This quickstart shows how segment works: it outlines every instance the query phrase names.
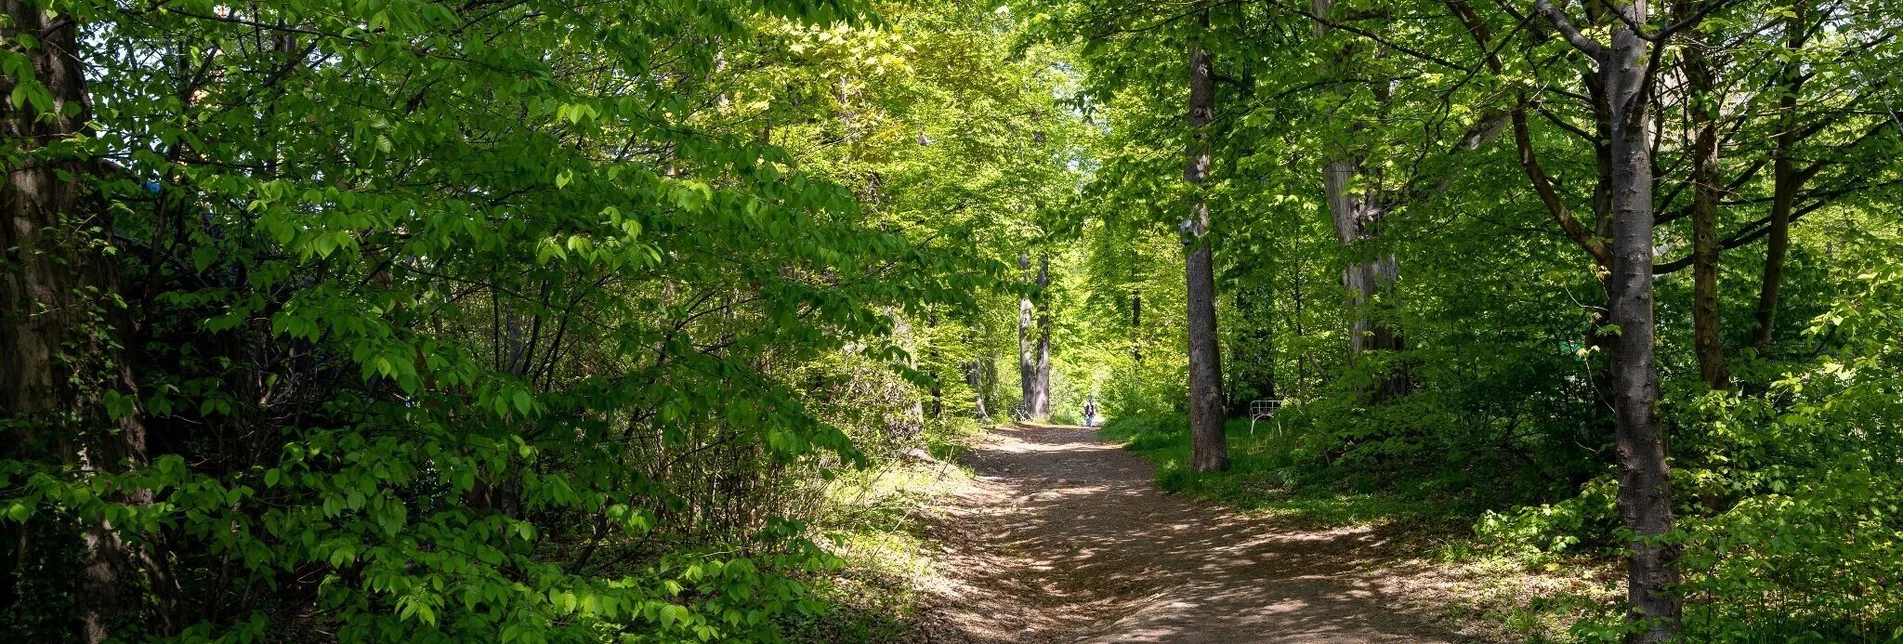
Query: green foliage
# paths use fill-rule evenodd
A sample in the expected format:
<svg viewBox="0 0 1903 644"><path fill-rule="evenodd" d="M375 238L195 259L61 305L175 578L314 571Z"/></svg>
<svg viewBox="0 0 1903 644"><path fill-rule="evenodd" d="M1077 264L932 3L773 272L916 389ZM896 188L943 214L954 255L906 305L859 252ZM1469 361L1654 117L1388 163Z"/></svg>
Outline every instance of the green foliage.
<svg viewBox="0 0 1903 644"><path fill-rule="evenodd" d="M1595 318L1607 300L1599 269L1532 188L1524 158L1543 166L1558 204L1590 229L1602 221L1601 156L1585 60L1522 7L1436 2L1209 4L1166 8L1089 0L1021 3L1039 37L1078 44L1082 109L1102 128L1082 198L1102 219L1087 228L1093 333L1082 337L1115 366L1104 400L1116 419L1105 431L1155 460L1163 486L1245 507L1289 507L1305 497L1398 498L1474 524L1473 550L1533 568L1618 560L1628 538L1618 528L1606 352L1594 346ZM1709 97L1679 86L1658 96L1655 254L1661 397L1685 569L1686 633L1695 641L1881 641L1900 636L1894 593L1896 454L1898 338L1889 276L1895 263L1899 131L1891 113L1863 114L1858 102L1895 104L1896 3L1878 1L1848 12L1836 5L1692 2L1654 6L1652 31L1704 6L1712 11L1660 54L1662 74L1678 79L1693 47L1720 68ZM1235 419L1253 398L1281 398L1292 437L1268 442L1229 431L1233 471L1203 475L1186 471L1188 433L1175 418L1183 410L1181 255L1171 246L1191 198L1208 202L1218 268L1226 400ZM1691 231L1693 114L1716 100L1723 135L1716 164L1720 343L1736 388L1714 393L1701 380L1693 340ZM1183 51L1192 44L1210 51L1218 81L1212 176L1199 190L1181 180L1187 100ZM1768 262L1765 243L1778 180L1763 172L1779 157L1806 169L1768 346L1752 346ZM1383 211L1351 242L1331 225L1322 169L1342 158L1356 162L1349 193L1376 201ZM1400 269L1391 291L1350 312L1341 270L1391 253ZM1628 626L1616 605L1586 610L1557 598L1530 620L1564 611L1581 640L1617 639ZM1356 314L1405 336L1401 351L1350 351ZM1555 1L1597 39L1618 24L1609 16ZM1141 290L1156 330L1130 328L1130 292ZM1410 386L1405 397L1375 394L1396 373ZM1795 45L1785 21L1802 13L1810 30ZM1528 119L1522 145L1507 116L1517 108ZM1785 71L1801 70L1803 88L1784 93Z"/></svg>
<svg viewBox="0 0 1903 644"><path fill-rule="evenodd" d="M243 5L54 3L48 10L77 19L97 130L72 142L108 171L82 180L110 217L100 237L119 277L116 307L138 331L120 339L134 390L98 394L104 417L139 422L142 446L102 468L80 468L67 450L116 450L121 434L10 417L0 464L0 518L9 530L3 639L50 640L75 634L81 533L102 522L125 546L119 631L125 638L244 642L312 632L343 641L768 641L826 609L808 586L842 564L820 541L814 500L840 471L879 464L968 408L954 374L995 338L980 304L1007 294L997 278L1043 196L1070 190L1064 159L1077 128L1053 107L1064 81L1040 56L1005 57L1010 17L966 7L867 6L841 2L351 3L316 0ZM31 78L17 86L26 103L46 109ZM8 77L28 78L9 42Z"/></svg>
<svg viewBox="0 0 1903 644"><path fill-rule="evenodd" d="M1277 435L1272 423L1262 423L1251 433L1247 419L1231 419L1225 427L1231 451L1231 467L1223 472L1201 473L1188 470L1190 452L1187 418L1177 415L1118 417L1103 426L1100 435L1144 456L1157 468L1157 483L1166 491L1214 501L1242 509L1285 515L1323 525L1338 525L1408 521L1440 523L1455 511L1443 500L1428 495L1410 496L1305 466L1300 435L1305 422L1291 419L1284 427L1288 434Z"/></svg>

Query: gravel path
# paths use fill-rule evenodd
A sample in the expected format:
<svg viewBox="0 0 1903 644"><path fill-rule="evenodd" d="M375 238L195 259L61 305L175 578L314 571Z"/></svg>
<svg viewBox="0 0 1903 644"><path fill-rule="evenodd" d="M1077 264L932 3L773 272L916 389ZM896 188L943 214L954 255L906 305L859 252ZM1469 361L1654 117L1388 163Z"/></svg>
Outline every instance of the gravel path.
<svg viewBox="0 0 1903 644"><path fill-rule="evenodd" d="M1095 439L1089 429L1058 426L1022 426L996 429L959 460L979 475L953 493L951 506L932 526L943 547L940 587L931 589L934 641L975 643L1183 643L1454 642L1460 638L1420 614L1419 603L1402 600L1435 584L1420 572L1396 568L1382 532L1373 528L1301 529L1279 519L1249 516L1158 492L1152 470L1141 457Z"/></svg>

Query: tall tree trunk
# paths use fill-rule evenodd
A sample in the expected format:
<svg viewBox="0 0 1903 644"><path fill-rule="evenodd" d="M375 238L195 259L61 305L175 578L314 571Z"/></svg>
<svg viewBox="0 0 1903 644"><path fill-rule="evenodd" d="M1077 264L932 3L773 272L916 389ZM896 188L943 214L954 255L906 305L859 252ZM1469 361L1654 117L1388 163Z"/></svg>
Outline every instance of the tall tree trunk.
<svg viewBox="0 0 1903 644"><path fill-rule="evenodd" d="M1037 365L1034 339L1032 335L1035 318L1035 306L1029 288L1032 283L1030 272L1030 258L1028 252L1020 253L1019 262L1021 280L1026 287L1026 293L1021 296L1018 323L1018 362L1021 389L1020 406L1028 415L1033 409L1037 379Z"/></svg>
<svg viewBox="0 0 1903 644"><path fill-rule="evenodd" d="M990 358L989 349L978 349L974 329L968 326L964 336L966 349L973 352L972 358L962 364L966 384L972 392L974 404L973 417L982 422L990 422L990 414L988 408L988 389L986 363Z"/></svg>
<svg viewBox="0 0 1903 644"><path fill-rule="evenodd" d="M1295 356L1297 371L1296 393L1303 401L1307 399L1307 384L1308 346L1304 339L1305 333L1303 322L1303 297L1301 287L1304 262L1298 257L1293 268L1291 283L1291 304L1292 330L1301 353Z"/></svg>
<svg viewBox="0 0 1903 644"><path fill-rule="evenodd" d="M1654 52L1630 25L1648 23L1646 0L1636 0L1623 7L1609 6L1607 10L1623 12L1612 24L1610 42L1602 45L1581 34L1548 0L1536 0L1536 7L1572 44L1596 60L1594 76L1600 86L1609 130L1611 173L1608 189L1612 219L1609 321L1620 330L1613 342L1612 382L1620 487L1616 502L1623 525L1633 534L1627 561L1629 620L1640 627L1628 634L1627 642L1651 643L1672 640L1680 625L1681 602L1670 590L1679 580L1678 546L1664 541L1675 528L1664 437L1657 418L1659 387L1654 351L1656 336L1652 277L1654 209L1652 164L1647 114L1656 67L1647 64L1665 48L1662 42Z"/></svg>
<svg viewBox="0 0 1903 644"><path fill-rule="evenodd" d="M1380 319L1376 304L1379 299L1391 295L1394 282L1398 279L1398 259L1391 253L1382 251L1370 256L1359 252L1343 270L1342 282L1349 295L1348 307L1350 360L1354 360L1367 351L1395 351L1403 348L1404 340L1401 333ZM1379 233L1379 225L1387 211L1374 188L1353 189L1354 178L1361 173L1361 162L1350 153L1324 167L1324 190L1331 221L1341 246L1354 252L1372 246ZM1412 388L1408 376L1402 372L1391 372L1381 377L1371 392L1374 399L1380 401L1405 395ZM1325 17L1335 0L1311 0L1311 9L1317 17ZM1344 51L1338 58L1335 76L1348 77L1346 66L1352 52ZM1312 27L1317 38L1327 35L1331 28L1319 19ZM1385 86L1376 90L1385 93Z"/></svg>
<svg viewBox="0 0 1903 644"><path fill-rule="evenodd" d="M1229 410L1233 416L1247 415L1249 403L1254 400L1276 398L1277 381L1275 375L1273 332L1274 322L1271 287L1257 286L1238 290L1235 301L1236 318L1241 324L1239 331L1233 324L1230 331L1237 340L1231 343L1231 375L1227 389Z"/></svg>
<svg viewBox="0 0 1903 644"><path fill-rule="evenodd" d="M1041 257L1039 270L1034 279L1030 271L1030 256L1027 252L1020 254L1019 264L1028 288L1026 295L1020 299L1019 332L1019 364L1022 398L1020 403L1028 416L1041 419L1049 417L1049 318L1047 312L1040 313L1041 302L1049 282L1048 257Z"/></svg>
<svg viewBox="0 0 1903 644"><path fill-rule="evenodd" d="M988 409L989 402L996 400L998 380L998 361L996 356L987 352L980 365L982 372L980 379L982 386L982 390L979 396ZM989 417L988 411L985 416Z"/></svg>
<svg viewBox="0 0 1903 644"><path fill-rule="evenodd" d="M1701 43L1694 42L1682 50L1685 73L1691 93L1690 113L1695 131L1692 174L1694 203L1692 211L1694 288L1693 295L1694 345L1702 380L1713 389L1730 389L1730 376L1720 333L1718 278L1719 249L1715 231L1720 190L1718 174L1719 138L1717 121L1722 98L1717 95L1713 70ZM1689 14L1697 9L1690 2L1680 2L1676 6L1682 13Z"/></svg>
<svg viewBox="0 0 1903 644"><path fill-rule="evenodd" d="M1404 345L1401 334L1376 318L1374 308L1377 298L1392 292L1392 284L1398 277L1398 261L1392 253L1383 252L1371 259L1354 261L1343 269L1343 283L1350 295L1350 316L1352 328L1349 340L1352 354L1375 350L1400 350ZM1340 244L1348 249L1373 241L1378 235L1377 226L1386 213L1372 189L1356 194L1351 188L1352 179L1359 173L1357 160L1341 160L1329 164L1325 169L1324 186L1333 225Z"/></svg>
<svg viewBox="0 0 1903 644"><path fill-rule="evenodd" d="M91 117L74 19L49 16L37 2L0 0L8 20L0 37L11 42L24 32L38 37L39 45L21 51L53 102L50 113L8 100L1 135L15 142L23 156L7 166L7 184L0 189L0 263L6 270L0 277L0 399L13 426L8 457L75 464L82 477L108 475L146 464L146 431L138 404L116 418L107 414L97 391L106 390L138 401L137 379L125 351L135 346L133 319L112 297L120 292L115 261L98 253L90 228L111 229L103 209L88 203L87 178L99 172L98 163L73 147ZM159 605L151 631L172 633L171 597L176 594L160 558L141 546L127 544L114 526L101 518L88 518L82 526L85 559L76 599L84 641L101 642L138 606L134 576L142 572ZM151 490L122 488L107 499L117 503L148 505L154 500ZM19 79L0 75L0 96L10 96ZM88 382L95 391L81 391L73 382Z"/></svg>
<svg viewBox="0 0 1903 644"><path fill-rule="evenodd" d="M1050 384L1051 362L1050 349L1052 324L1048 294L1050 280L1048 255L1041 255L1037 284L1039 296L1038 321L1038 336L1036 346L1035 386L1034 395L1029 408L1032 415L1038 418L1047 418L1051 416Z"/></svg>
<svg viewBox="0 0 1903 644"><path fill-rule="evenodd" d="M1130 352L1134 363L1140 367L1143 359L1141 342L1142 295L1140 290L1132 290Z"/></svg>
<svg viewBox="0 0 1903 644"><path fill-rule="evenodd" d="M964 364L965 376L966 383L973 393L975 405L973 415L975 419L982 421L990 421L990 415L987 408L986 395L984 364L981 359L974 358Z"/></svg>
<svg viewBox="0 0 1903 644"><path fill-rule="evenodd" d="M1206 201L1196 199L1183 225L1188 253L1186 268L1190 412L1192 440L1192 471L1206 472L1226 469L1228 465L1222 398L1220 355L1215 304L1215 290L1211 241L1207 236L1211 221ZM1186 156L1184 179L1198 191L1206 180L1211 161L1211 143L1208 130L1213 118L1214 88L1211 56L1197 41L1189 48L1190 96L1187 116L1191 135ZM1200 29L1207 31L1209 22L1206 11L1199 18Z"/></svg>
<svg viewBox="0 0 1903 644"><path fill-rule="evenodd" d="M1805 80L1801 66L1794 58L1805 45L1807 2L1798 1L1785 21L1786 45L1790 57L1783 64L1779 81L1779 127L1773 154L1773 198L1766 253L1752 343L1759 352L1767 350L1772 339L1784 265L1790 244L1790 227L1795 198L1810 174L1796 171L1791 157L1798 140L1796 113L1798 98Z"/></svg>
<svg viewBox="0 0 1903 644"><path fill-rule="evenodd" d="M915 370L919 367L917 359L919 339L908 316L897 308L888 308L887 312L893 320L893 337L906 352L906 367ZM911 398L904 421L896 423L888 421L888 432L897 431L890 434L908 439L917 438L923 431L926 407L922 399L914 397L912 387L908 385L903 389L907 398Z"/></svg>
<svg viewBox="0 0 1903 644"><path fill-rule="evenodd" d="M932 383L930 388L931 404L929 414L932 418L942 417L943 407L942 385L939 372L939 349L936 329L937 325L937 315L935 310L928 312L927 326L928 332L927 367L930 371L929 375Z"/></svg>

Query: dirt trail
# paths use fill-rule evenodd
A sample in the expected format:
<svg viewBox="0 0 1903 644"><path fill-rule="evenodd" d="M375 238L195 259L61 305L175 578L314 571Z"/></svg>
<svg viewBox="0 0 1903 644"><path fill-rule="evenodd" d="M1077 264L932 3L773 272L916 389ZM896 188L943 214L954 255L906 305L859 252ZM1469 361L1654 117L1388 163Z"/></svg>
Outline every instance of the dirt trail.
<svg viewBox="0 0 1903 644"><path fill-rule="evenodd" d="M946 581L933 591L937 640L971 642L1185 643L1450 642L1461 639L1409 607L1408 589L1422 589L1421 580L1385 564L1386 538L1370 527L1304 531L1278 519L1253 517L1158 492L1151 468L1140 457L1095 439L1090 430L1074 427L1012 427L995 430L959 460L977 471L978 477L954 493L952 507L933 523L946 550L941 562Z"/></svg>

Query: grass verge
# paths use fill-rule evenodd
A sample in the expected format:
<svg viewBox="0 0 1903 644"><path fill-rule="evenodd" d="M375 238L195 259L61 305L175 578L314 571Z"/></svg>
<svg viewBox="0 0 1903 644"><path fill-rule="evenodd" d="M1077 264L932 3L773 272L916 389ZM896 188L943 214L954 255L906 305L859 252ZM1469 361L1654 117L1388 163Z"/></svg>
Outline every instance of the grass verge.
<svg viewBox="0 0 1903 644"><path fill-rule="evenodd" d="M840 474L825 489L820 526L828 549L843 562L837 570L809 585L816 599L829 606L827 613L787 624L783 632L790 643L869 643L930 641L930 625L921 620L925 600L924 585L937 578L935 554L939 547L924 531L924 522L940 497L971 475L952 460L968 441L982 431L973 422L935 432L921 451L897 454L872 467Z"/></svg>

